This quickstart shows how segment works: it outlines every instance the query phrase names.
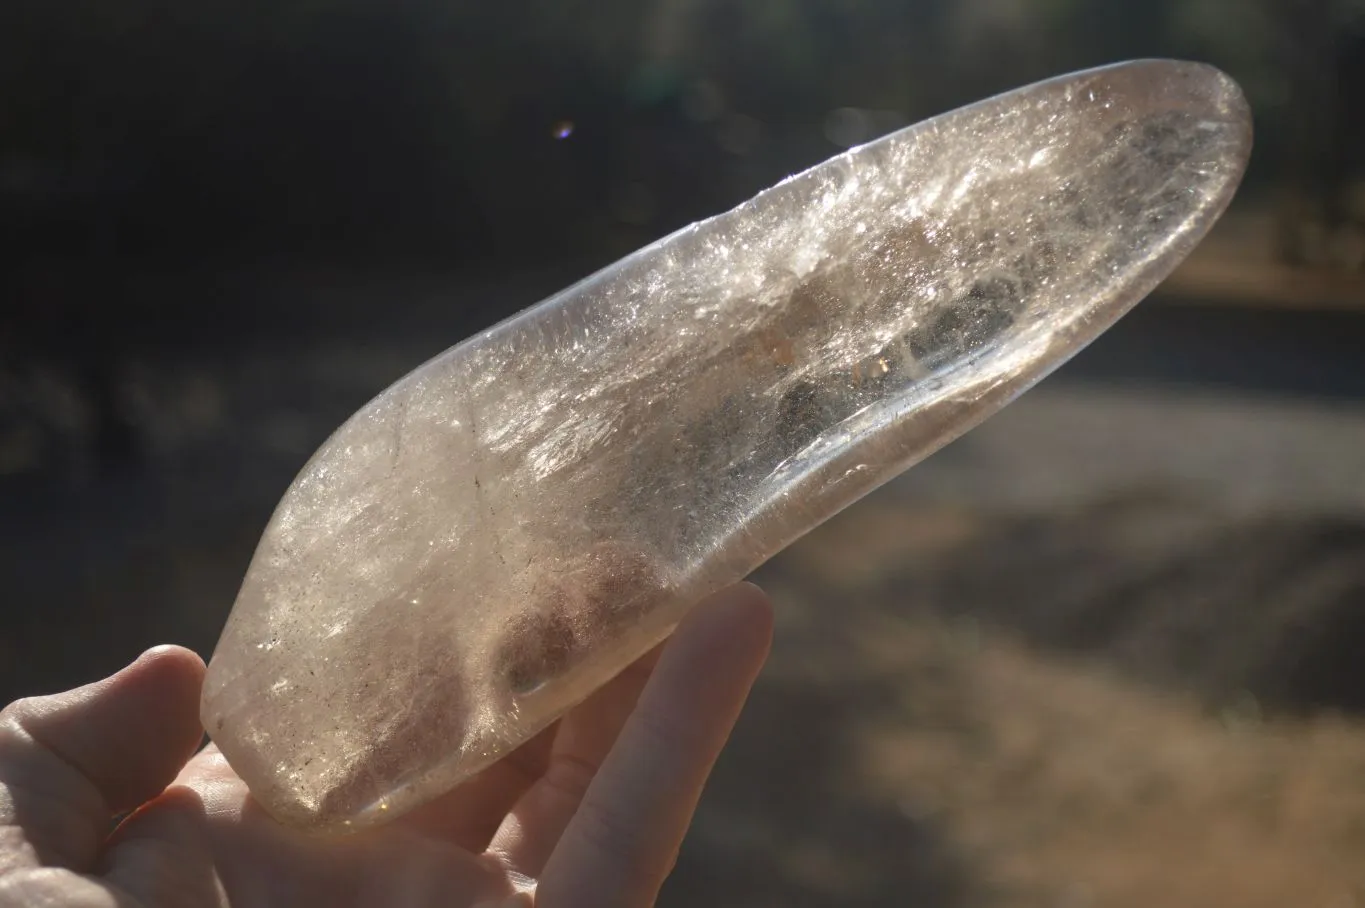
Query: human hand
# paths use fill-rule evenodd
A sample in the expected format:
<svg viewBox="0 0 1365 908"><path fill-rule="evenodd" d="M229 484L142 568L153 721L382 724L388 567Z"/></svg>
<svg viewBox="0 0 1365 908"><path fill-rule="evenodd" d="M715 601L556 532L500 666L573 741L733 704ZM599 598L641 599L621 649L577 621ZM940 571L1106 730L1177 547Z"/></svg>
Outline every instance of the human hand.
<svg viewBox="0 0 1365 908"><path fill-rule="evenodd" d="M340 839L322 839L280 826L253 803L244 785L212 745L192 757L202 738L197 706L205 666L196 654L176 646L153 649L111 678L65 693L15 702L0 713L0 906L62 905L83 908L172 908L210 906L543 906L553 908L651 905L671 869L701 791L768 652L772 628L771 604L760 590L741 583L697 606L670 639L525 746L456 790L389 824ZM113 830L116 813L134 811Z"/></svg>

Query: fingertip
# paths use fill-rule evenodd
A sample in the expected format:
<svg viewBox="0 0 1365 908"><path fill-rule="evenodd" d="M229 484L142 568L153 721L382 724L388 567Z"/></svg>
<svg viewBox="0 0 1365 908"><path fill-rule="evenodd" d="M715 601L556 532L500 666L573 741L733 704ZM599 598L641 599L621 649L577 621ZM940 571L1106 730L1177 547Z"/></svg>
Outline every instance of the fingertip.
<svg viewBox="0 0 1365 908"><path fill-rule="evenodd" d="M182 646L163 644L151 648L142 653L135 661L114 677L128 683L134 682L154 687L173 695L179 700L192 693L193 707L197 716L199 692L206 672L205 662L197 653Z"/></svg>
<svg viewBox="0 0 1365 908"><path fill-rule="evenodd" d="M199 731L200 698L206 667L202 658L192 650L176 645L159 645L144 652L126 668L114 676L114 681L123 689L128 699L155 702L166 723L182 729L192 724Z"/></svg>
<svg viewBox="0 0 1365 908"><path fill-rule="evenodd" d="M22 712L22 724L29 734L84 775L100 793L112 810L132 808L161 792L200 745L203 733L199 718L199 698L205 669L202 658L184 647L167 645L151 648L115 674L100 681L58 694L29 700Z"/></svg>
<svg viewBox="0 0 1365 908"><path fill-rule="evenodd" d="M685 636L694 633L707 638L719 637L729 645L749 651L759 652L765 657L772 644L775 617L773 604L766 592L752 582L743 581L721 589L700 603L682 624Z"/></svg>
<svg viewBox="0 0 1365 908"><path fill-rule="evenodd" d="M774 605L768 594L758 585L750 581L741 581L732 587L732 607L751 621L754 629L762 634L771 637L774 624Z"/></svg>
<svg viewBox="0 0 1365 908"><path fill-rule="evenodd" d="M193 666L201 673L205 670L204 660L195 652L185 647L173 644L158 644L144 651L134 664L146 662L164 662L171 661L186 667Z"/></svg>
<svg viewBox="0 0 1365 908"><path fill-rule="evenodd" d="M772 610L772 602L767 593L754 582L745 580L737 582L718 590L700 604L704 607L744 613L753 613L757 618L766 613L770 615Z"/></svg>

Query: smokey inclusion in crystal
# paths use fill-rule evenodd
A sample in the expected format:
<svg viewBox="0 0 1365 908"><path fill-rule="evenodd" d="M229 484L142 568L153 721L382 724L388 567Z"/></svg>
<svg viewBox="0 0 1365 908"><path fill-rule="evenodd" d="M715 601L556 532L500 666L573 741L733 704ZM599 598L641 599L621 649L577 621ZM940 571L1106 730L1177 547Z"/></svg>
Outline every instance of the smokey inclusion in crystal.
<svg viewBox="0 0 1365 908"><path fill-rule="evenodd" d="M1191 62L1143 61L1075 74L1008 93L892 134L789 179L730 212L679 231L419 367L355 414L315 454L283 498L264 533L210 666L202 700L205 727L261 805L285 824L328 833L391 818L446 791L523 743L666 636L701 596L743 577L793 540L986 418L1078 351L1156 286L1198 242L1235 193L1251 149L1251 117L1240 89L1219 71Z"/></svg>

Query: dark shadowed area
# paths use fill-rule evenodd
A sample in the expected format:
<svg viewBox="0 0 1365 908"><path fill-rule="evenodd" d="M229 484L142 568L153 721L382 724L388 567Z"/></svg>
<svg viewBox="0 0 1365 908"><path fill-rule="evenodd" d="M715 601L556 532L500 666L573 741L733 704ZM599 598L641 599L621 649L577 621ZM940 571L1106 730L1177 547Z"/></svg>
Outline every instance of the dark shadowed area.
<svg viewBox="0 0 1365 908"><path fill-rule="evenodd" d="M1219 64L1243 84L1257 113L1257 150L1244 192L1211 237L1154 296L1062 371L983 426L779 555L757 576L779 603L775 653L713 782L662 902L671 906L1351 906L1365 903L1365 261L1365 8L1352 0L848 0L600 0L488 4L361 0L252 4L9 0L0 10L0 608L0 701L74 686L113 671L156 642L181 642L209 656L266 518L302 462L345 417L422 360L646 243L852 145L980 97L1069 70L1136 57L1181 56Z"/></svg>

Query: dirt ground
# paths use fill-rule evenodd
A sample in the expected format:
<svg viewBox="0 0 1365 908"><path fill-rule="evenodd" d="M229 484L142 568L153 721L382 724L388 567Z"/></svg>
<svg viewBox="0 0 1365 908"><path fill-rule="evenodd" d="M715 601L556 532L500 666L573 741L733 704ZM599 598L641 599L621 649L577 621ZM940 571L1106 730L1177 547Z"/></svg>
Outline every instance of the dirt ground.
<svg viewBox="0 0 1365 908"><path fill-rule="evenodd" d="M851 509L770 563L758 576L781 604L781 623L772 663L717 775L665 905L1205 906L1351 906L1365 902L1365 677L1357 659L1365 630L1365 544L1360 457L1365 412L1299 405L1044 388L909 475Z"/></svg>
<svg viewBox="0 0 1365 908"><path fill-rule="evenodd" d="M1074 374L1049 381L992 420L778 556L756 576L779 603L775 651L716 775L662 902L666 906L1038 906L1342 908L1365 904L1365 577L1365 405L1355 398L1113 379L1106 369L1133 350L1177 350L1137 325L1118 346L1098 347ZM10 591L0 626L0 698L62 688L116 669L152 643L175 640L209 654L267 514L300 461L353 406L417 360L417 347L373 343L300 352L283 348L228 360L202 354L145 366L146 407L176 417L150 427L150 467L78 479L5 480L0 573ZM1306 368L1351 371L1299 351Z"/></svg>

